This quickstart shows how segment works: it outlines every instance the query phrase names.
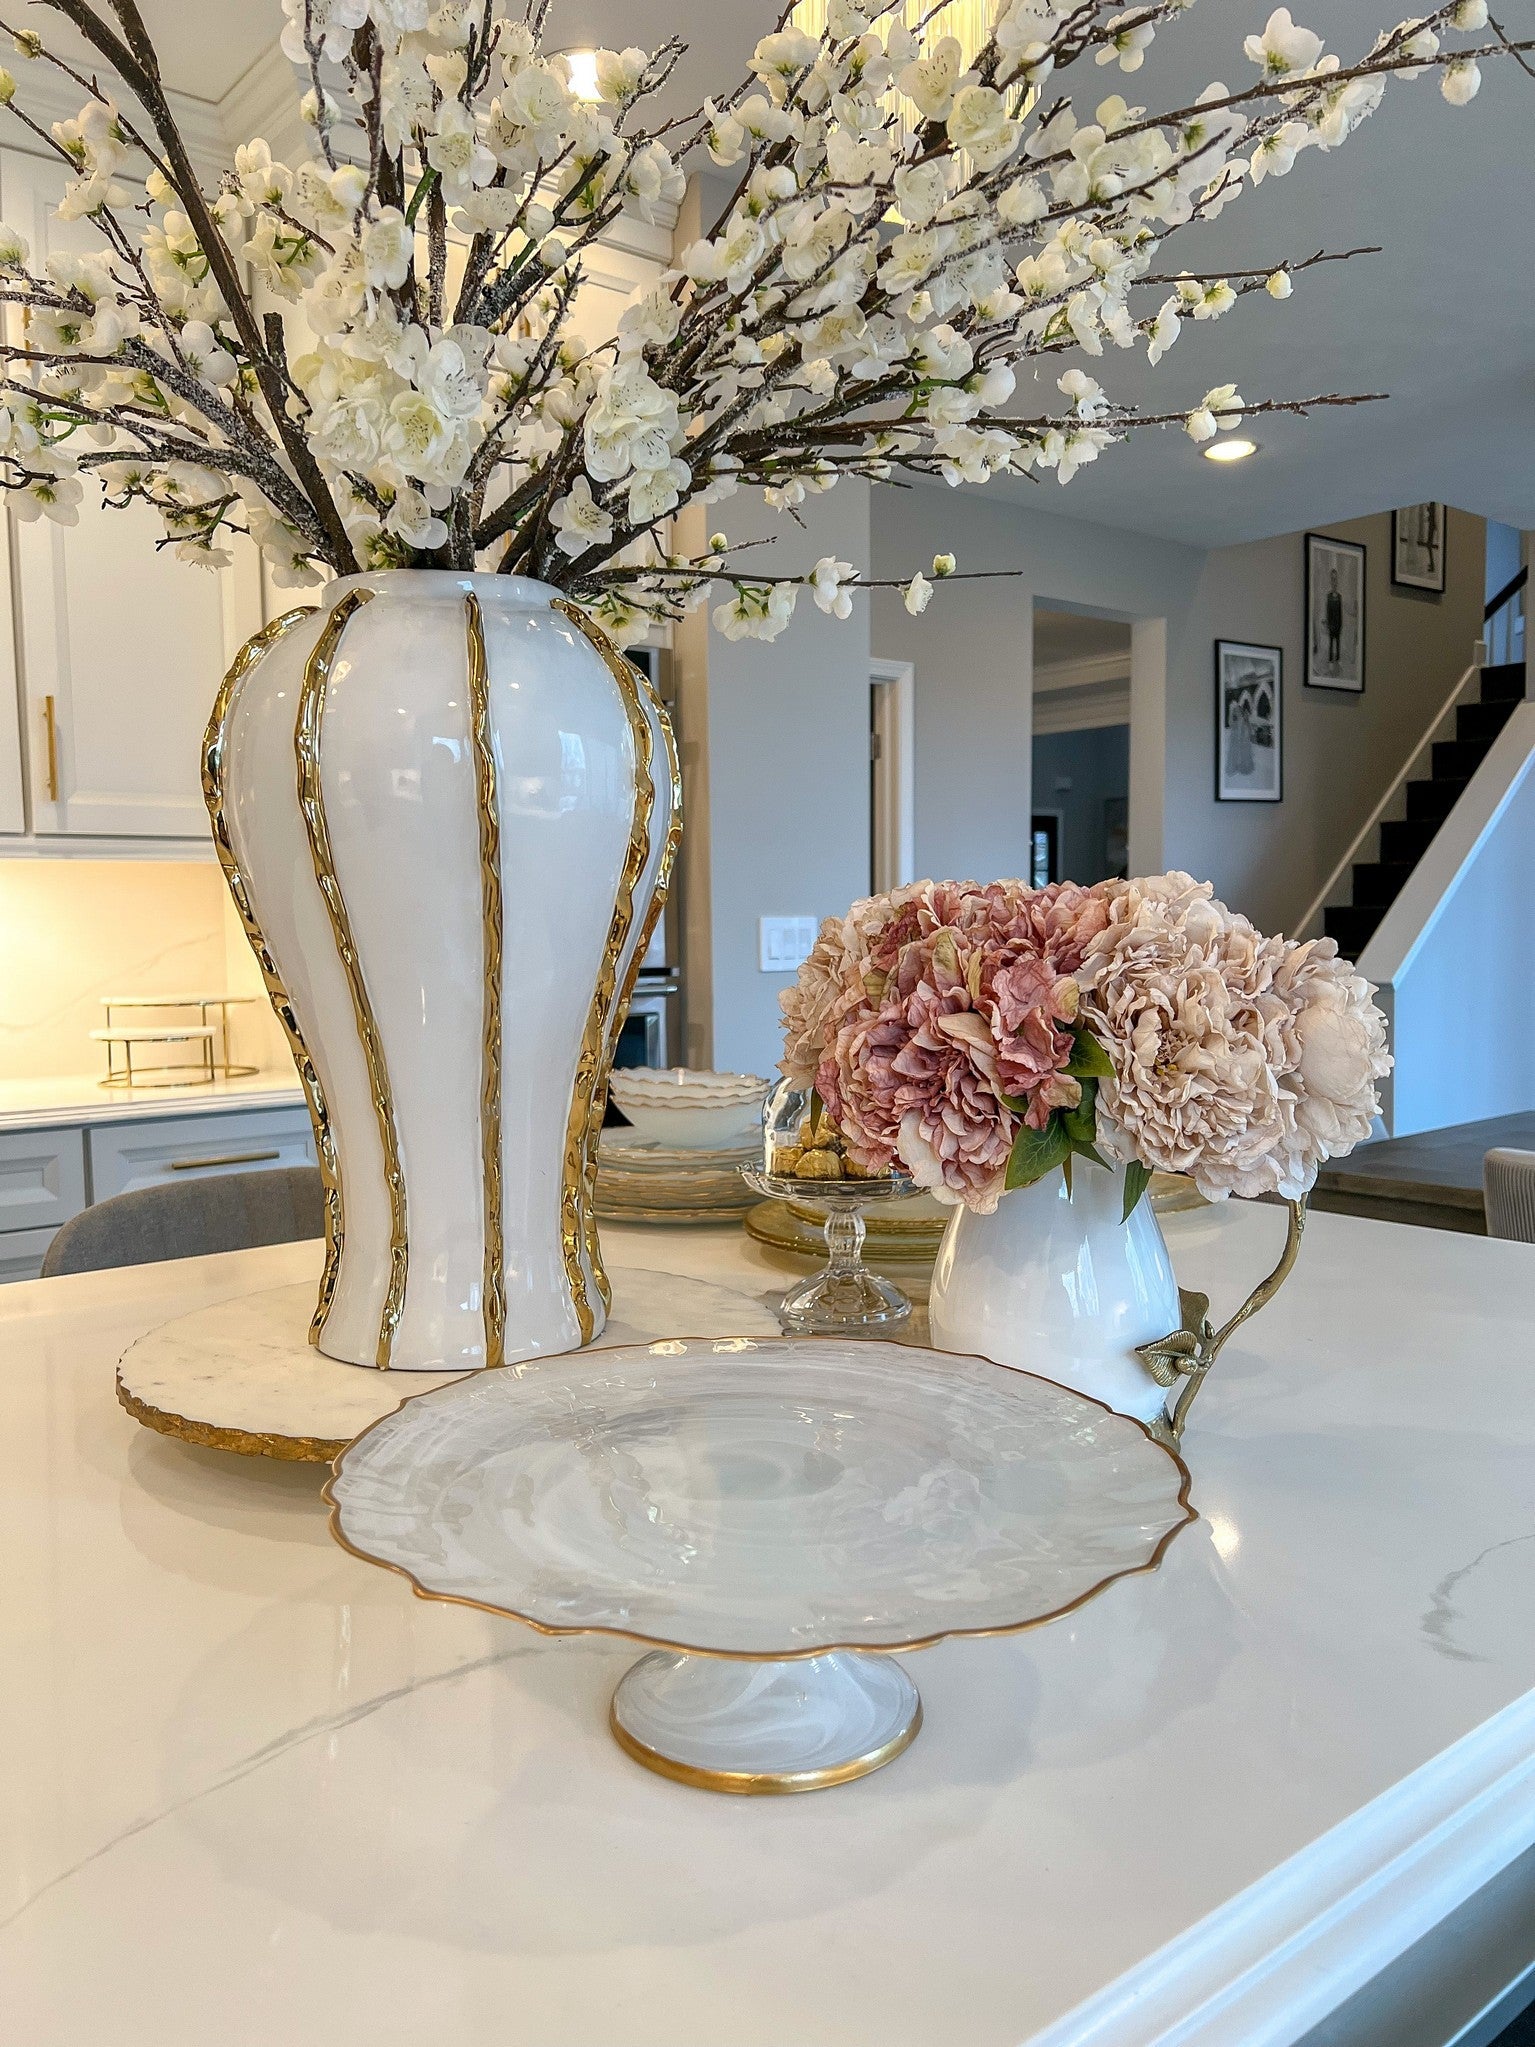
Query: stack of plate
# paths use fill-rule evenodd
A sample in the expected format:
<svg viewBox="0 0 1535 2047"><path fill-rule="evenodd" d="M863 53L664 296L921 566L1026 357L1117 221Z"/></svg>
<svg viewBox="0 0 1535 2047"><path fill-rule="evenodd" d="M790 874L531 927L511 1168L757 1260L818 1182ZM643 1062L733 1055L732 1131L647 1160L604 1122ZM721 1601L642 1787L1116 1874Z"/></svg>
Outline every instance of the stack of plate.
<svg viewBox="0 0 1535 2047"><path fill-rule="evenodd" d="M760 1151L761 1113L769 1082L756 1075L680 1069L619 1068L612 1073L610 1087L612 1100L641 1138L660 1146L720 1153L754 1142Z"/></svg>
<svg viewBox="0 0 1535 2047"><path fill-rule="evenodd" d="M759 1199L741 1177L741 1166L761 1163L761 1139L717 1149L671 1147L656 1143L632 1129L604 1128L599 1141L596 1204L598 1216L609 1221L671 1224L728 1222L741 1219Z"/></svg>

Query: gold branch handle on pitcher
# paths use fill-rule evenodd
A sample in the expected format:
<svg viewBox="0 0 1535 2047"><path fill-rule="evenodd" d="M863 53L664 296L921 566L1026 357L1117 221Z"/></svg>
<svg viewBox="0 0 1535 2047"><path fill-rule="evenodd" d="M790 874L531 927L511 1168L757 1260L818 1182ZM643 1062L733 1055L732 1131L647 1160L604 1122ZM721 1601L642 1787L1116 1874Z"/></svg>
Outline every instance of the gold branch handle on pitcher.
<svg viewBox="0 0 1535 2047"><path fill-rule="evenodd" d="M1208 1295L1180 1288L1181 1326L1167 1336L1137 1347L1137 1353L1158 1385L1169 1389L1181 1378L1185 1381L1165 1427L1174 1443L1180 1438L1193 1400L1225 1342L1245 1322L1271 1300L1293 1268L1300 1248L1305 1218L1304 1200L1289 1200L1286 1241L1278 1265L1254 1289L1233 1316L1217 1330L1210 1324Z"/></svg>

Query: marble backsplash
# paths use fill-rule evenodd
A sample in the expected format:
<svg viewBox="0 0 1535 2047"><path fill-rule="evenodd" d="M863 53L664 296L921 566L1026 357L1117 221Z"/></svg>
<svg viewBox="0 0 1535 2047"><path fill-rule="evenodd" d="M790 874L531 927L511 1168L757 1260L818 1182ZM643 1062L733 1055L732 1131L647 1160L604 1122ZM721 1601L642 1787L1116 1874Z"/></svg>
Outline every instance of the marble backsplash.
<svg viewBox="0 0 1535 2047"><path fill-rule="evenodd" d="M260 977L233 912L221 875L213 861L0 859L0 1080L104 1072L104 1048L88 1035L105 1021L100 999L105 994L211 992L263 994ZM232 1056L239 1062L282 1071L289 1064L280 1034L265 1001L234 1012Z"/></svg>

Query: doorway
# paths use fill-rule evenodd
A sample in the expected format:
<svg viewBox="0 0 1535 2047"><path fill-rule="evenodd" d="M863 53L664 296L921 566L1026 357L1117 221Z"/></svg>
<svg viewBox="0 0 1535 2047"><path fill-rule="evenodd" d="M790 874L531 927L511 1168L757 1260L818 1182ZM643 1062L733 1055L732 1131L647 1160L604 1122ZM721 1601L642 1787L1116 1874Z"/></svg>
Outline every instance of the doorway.
<svg viewBox="0 0 1535 2047"><path fill-rule="evenodd" d="M914 671L912 663L872 658L869 671L869 893L883 894L914 879L915 796L914 739Z"/></svg>
<svg viewBox="0 0 1535 2047"><path fill-rule="evenodd" d="M1036 604L1033 625L1032 845L1035 879L1070 880L1085 885L1128 874L1131 710L1131 626L1123 621L1079 610Z"/></svg>

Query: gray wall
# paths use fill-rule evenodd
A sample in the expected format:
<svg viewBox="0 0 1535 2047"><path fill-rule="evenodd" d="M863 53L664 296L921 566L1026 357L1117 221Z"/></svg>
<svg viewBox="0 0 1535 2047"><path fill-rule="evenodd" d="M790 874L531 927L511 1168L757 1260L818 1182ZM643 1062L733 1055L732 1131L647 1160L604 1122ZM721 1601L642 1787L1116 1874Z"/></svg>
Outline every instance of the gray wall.
<svg viewBox="0 0 1535 2047"><path fill-rule="evenodd" d="M1366 689L1360 696L1304 688L1303 537L1294 534L1209 554L1188 607L1174 628L1169 653L1167 729L1168 861L1216 881L1219 893L1265 928L1284 929L1302 915L1470 661L1481 626L1484 561L1484 521L1453 509L1448 516L1447 593L1438 598L1390 585L1390 513L1328 526L1328 534L1366 545ZM1213 646L1218 637L1280 645L1284 654L1283 803L1219 804L1214 801Z"/></svg>
<svg viewBox="0 0 1535 2047"><path fill-rule="evenodd" d="M939 585L924 616L908 618L895 591L874 594L874 653L916 664L916 862L919 873L999 875L1025 872L1030 794L1032 600L1081 603L1128 618L1167 621L1163 813L1150 833L1138 827L1132 800L1132 835L1161 861L1211 879L1222 896L1267 928L1283 929L1303 912L1470 659L1482 606L1483 521L1460 511L1450 512L1449 589L1438 599L1389 586L1389 512L1327 529L1367 545L1366 692L1360 697L1303 690L1303 540L1299 534L1207 554L980 494L875 488L871 508L874 574L906 577L940 546L954 550L961 569L1017 568L1018 579ZM1214 801L1213 646L1218 637L1279 644L1285 653L1285 799L1278 805L1218 804ZM1151 743L1138 693L1132 716L1132 746Z"/></svg>
<svg viewBox="0 0 1535 2047"><path fill-rule="evenodd" d="M938 584L925 614L911 618L896 591L875 592L871 646L876 655L915 663L916 867L919 874L986 878L1027 872L1032 751L1032 618L1034 598L1082 604L1129 619L1165 615L1190 603L1205 557L1193 550L965 491L876 487L870 496L873 574L906 579L916 570L928 571L935 550L954 551L960 570L1018 570L1017 578ZM1038 492L1062 495L1057 485L1044 483Z"/></svg>
<svg viewBox="0 0 1535 2047"><path fill-rule="evenodd" d="M765 915L823 916L842 911L869 886L869 599L860 597L846 622L826 616L802 590L792 624L776 642L729 642L709 624L709 610L722 593L675 630L688 821L684 836L685 944L689 1064L771 1074L781 1051L777 994L793 977L760 972L758 919ZM803 527L742 495L679 521L679 545L701 546L710 527L724 527L735 541L771 534L774 542L744 558L776 573L802 573L826 553L861 566L869 560L869 487L852 481L802 507Z"/></svg>
<svg viewBox="0 0 1535 2047"><path fill-rule="evenodd" d="M1112 797L1128 797L1130 727L1119 725L1034 736L1032 750L1034 811L1057 811L1062 816L1062 876L1087 886L1108 876L1105 843L1105 802ZM1059 793L1054 786L1059 778L1070 781L1070 789Z"/></svg>

